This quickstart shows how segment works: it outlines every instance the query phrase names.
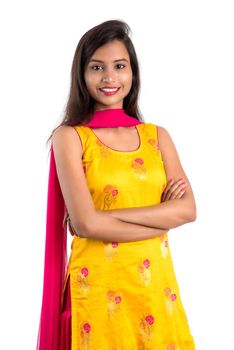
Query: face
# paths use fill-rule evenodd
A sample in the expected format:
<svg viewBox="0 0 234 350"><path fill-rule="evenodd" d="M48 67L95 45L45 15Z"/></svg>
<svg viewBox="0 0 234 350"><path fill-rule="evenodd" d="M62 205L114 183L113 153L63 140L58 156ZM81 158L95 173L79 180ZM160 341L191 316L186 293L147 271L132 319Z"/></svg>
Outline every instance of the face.
<svg viewBox="0 0 234 350"><path fill-rule="evenodd" d="M123 100L128 94L131 88L132 82L132 71L130 63L130 58L127 50L123 43L117 39L100 47L96 50L85 68L84 75L85 82L89 93L95 101L94 110L100 110L112 108L123 108Z"/></svg>

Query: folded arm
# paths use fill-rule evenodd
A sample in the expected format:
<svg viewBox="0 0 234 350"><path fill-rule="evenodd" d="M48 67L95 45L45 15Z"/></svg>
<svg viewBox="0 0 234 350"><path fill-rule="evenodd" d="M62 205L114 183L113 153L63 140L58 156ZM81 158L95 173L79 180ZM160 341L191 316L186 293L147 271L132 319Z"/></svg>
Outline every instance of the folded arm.
<svg viewBox="0 0 234 350"><path fill-rule="evenodd" d="M116 218L126 222L138 224L161 229L168 230L179 226L195 220L195 212L193 206L190 201L188 193L185 193L183 198L177 199L172 200L155 205L135 208L114 209L109 211L109 214Z"/></svg>
<svg viewBox="0 0 234 350"><path fill-rule="evenodd" d="M69 226L72 234L76 234L81 238L90 238L99 240L112 242L113 241L124 242L137 241L151 238L163 235L165 230L150 227L142 225L124 222L103 212L97 212L85 178L82 160L82 144L77 134L77 130L70 126L62 125L53 133L52 141L58 178L65 203L67 210L67 214L64 220L64 225L67 221L66 220L69 216Z"/></svg>
<svg viewBox="0 0 234 350"><path fill-rule="evenodd" d="M167 230L187 223L196 220L196 208L195 201L192 189L188 179L183 169L175 146L168 132L162 127L157 126L158 134L158 139L164 165L167 180L172 178L176 181L181 178L185 179L186 187L186 191L181 198L177 198L172 200L168 200L154 205L142 207L132 208L116 209L108 211L110 215L121 220L129 223L133 223L155 228L159 228Z"/></svg>

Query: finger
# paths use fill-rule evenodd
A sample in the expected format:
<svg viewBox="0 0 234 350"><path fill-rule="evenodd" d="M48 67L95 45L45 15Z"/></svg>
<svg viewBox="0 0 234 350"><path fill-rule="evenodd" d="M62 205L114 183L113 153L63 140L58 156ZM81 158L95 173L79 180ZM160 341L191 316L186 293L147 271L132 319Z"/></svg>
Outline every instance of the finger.
<svg viewBox="0 0 234 350"><path fill-rule="evenodd" d="M170 198L170 199L174 199L182 197L181 196L181 192L186 190L186 185L184 184L180 184L176 190L175 189Z"/></svg>
<svg viewBox="0 0 234 350"><path fill-rule="evenodd" d="M169 200L171 195L172 194L174 190L177 186L174 180L175 179L170 179L170 181L169 181L167 186L164 191L163 196L163 200L166 201L164 200Z"/></svg>
<svg viewBox="0 0 234 350"><path fill-rule="evenodd" d="M170 187L167 192L165 196L165 200L167 200L171 199L172 195L173 197L173 192L179 187L182 182L183 184L183 180L179 179L181 180L178 180L177 182L170 186Z"/></svg>
<svg viewBox="0 0 234 350"><path fill-rule="evenodd" d="M166 200L174 199L175 190L176 192L181 186L181 185L185 184L185 181L183 179L179 179L177 182L170 187L165 197ZM177 191L176 194L178 193Z"/></svg>
<svg viewBox="0 0 234 350"><path fill-rule="evenodd" d="M186 191L181 191L179 195L178 193L178 196L175 198L178 199L182 198Z"/></svg>
<svg viewBox="0 0 234 350"><path fill-rule="evenodd" d="M174 182L174 179L170 179L168 183L163 192L162 196L162 200L164 201L166 197L168 192L170 189L170 188Z"/></svg>
<svg viewBox="0 0 234 350"><path fill-rule="evenodd" d="M186 187L185 181L178 181L177 184L177 188L176 186L174 190L173 188L173 191L170 197L170 199L175 199L180 192L180 191Z"/></svg>
<svg viewBox="0 0 234 350"><path fill-rule="evenodd" d="M182 178L181 178L175 183L173 179L170 179L167 186L164 189L162 193L161 200L161 201L170 200L168 199L173 199L175 198L175 194L174 192L176 189L178 190L179 185L180 186L185 183L184 179ZM176 193L177 195L178 193L178 191Z"/></svg>
<svg viewBox="0 0 234 350"><path fill-rule="evenodd" d="M186 189L182 190L181 189L179 196L178 194L179 197L177 198L181 198L184 194L186 191Z"/></svg>

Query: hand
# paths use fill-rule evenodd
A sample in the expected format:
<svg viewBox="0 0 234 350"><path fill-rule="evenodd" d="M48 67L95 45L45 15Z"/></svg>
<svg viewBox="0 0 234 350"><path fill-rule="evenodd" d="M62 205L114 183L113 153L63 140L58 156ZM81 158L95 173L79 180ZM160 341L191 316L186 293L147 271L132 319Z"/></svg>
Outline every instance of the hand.
<svg viewBox="0 0 234 350"><path fill-rule="evenodd" d="M182 178L175 182L174 179L171 179L168 183L166 187L164 189L161 198L161 202L167 201L168 200L177 199L182 197L186 190L186 185L184 179L182 179Z"/></svg>

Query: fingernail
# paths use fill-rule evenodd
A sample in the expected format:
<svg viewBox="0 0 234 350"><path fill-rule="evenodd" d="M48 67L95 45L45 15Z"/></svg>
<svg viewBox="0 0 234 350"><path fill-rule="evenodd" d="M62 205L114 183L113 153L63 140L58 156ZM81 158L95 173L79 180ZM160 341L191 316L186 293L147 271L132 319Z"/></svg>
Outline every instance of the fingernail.
<svg viewBox="0 0 234 350"><path fill-rule="evenodd" d="M169 182L171 183L175 180L172 179L170 179Z"/></svg>

